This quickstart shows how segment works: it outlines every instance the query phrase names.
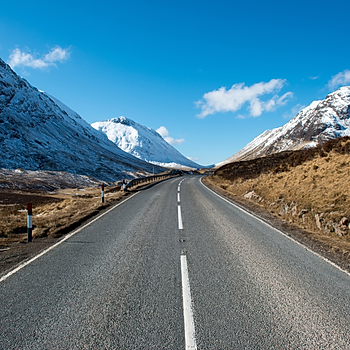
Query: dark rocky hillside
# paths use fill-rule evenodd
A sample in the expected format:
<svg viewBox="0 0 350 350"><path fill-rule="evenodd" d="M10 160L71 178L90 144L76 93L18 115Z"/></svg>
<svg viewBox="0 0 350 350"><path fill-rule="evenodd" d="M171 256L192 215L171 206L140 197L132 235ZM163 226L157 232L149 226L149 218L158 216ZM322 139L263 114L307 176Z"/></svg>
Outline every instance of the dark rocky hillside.
<svg viewBox="0 0 350 350"><path fill-rule="evenodd" d="M224 165L215 171L215 174L225 179L232 180L238 178L249 179L257 177L262 173L273 172L275 173L288 171L291 168L299 165L316 157L327 157L329 152L333 150L335 152L341 154L350 154L350 143L345 142L350 140L350 137L342 137L344 138L333 139L321 144L314 148L310 148L305 150L291 151L286 151L269 155L265 157L258 158L251 160L234 162Z"/></svg>

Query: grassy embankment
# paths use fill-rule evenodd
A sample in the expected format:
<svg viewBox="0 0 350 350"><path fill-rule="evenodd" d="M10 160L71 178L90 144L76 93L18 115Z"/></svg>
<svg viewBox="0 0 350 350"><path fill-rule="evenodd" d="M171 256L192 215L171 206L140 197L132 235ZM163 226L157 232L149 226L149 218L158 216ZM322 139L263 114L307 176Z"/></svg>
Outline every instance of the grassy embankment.
<svg viewBox="0 0 350 350"><path fill-rule="evenodd" d="M101 187L92 187L81 189L70 189L60 190L53 192L40 191L33 192L32 197L36 199L33 203L33 239L44 237L58 238L74 229L112 204L120 200L131 192L122 192L120 186L109 186L105 188L105 199L103 205L101 199ZM14 243L23 243L27 241L27 209L26 205L10 204L0 206L0 250L6 249ZM155 176L131 187L132 192L152 183L156 183L161 180ZM29 203L31 194L18 192L20 193L11 193L11 197L18 197L23 203L23 195ZM167 172L157 175L169 175ZM45 202L40 200L41 195ZM6 194L2 197L7 199Z"/></svg>
<svg viewBox="0 0 350 350"><path fill-rule="evenodd" d="M70 231L105 208L112 203L121 199L126 194L120 191L120 187L106 187L104 204L101 202L101 188L91 188L76 190L68 190L58 191L50 196L54 197L51 202L39 202L33 203L33 239L44 237L58 237ZM0 213L0 248L3 249L14 243L23 242L27 241L27 216L26 205L11 205L1 206Z"/></svg>
<svg viewBox="0 0 350 350"><path fill-rule="evenodd" d="M215 175L207 177L205 181L220 190L233 199L237 198L252 202L262 207L271 213L286 221L309 231L313 240L321 242L338 251L350 256L350 137L330 141L317 148L303 151L285 152L249 161L232 163L226 165L216 170Z"/></svg>

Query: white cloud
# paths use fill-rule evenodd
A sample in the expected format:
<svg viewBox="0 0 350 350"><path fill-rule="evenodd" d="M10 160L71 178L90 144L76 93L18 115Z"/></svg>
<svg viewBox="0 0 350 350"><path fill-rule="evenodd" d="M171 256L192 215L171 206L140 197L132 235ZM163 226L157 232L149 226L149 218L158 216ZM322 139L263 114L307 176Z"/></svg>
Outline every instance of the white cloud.
<svg viewBox="0 0 350 350"><path fill-rule="evenodd" d="M63 49L59 46L54 47L56 48L52 48L50 52L41 58L36 58L30 53L26 53L17 48L12 51L7 62L12 68L19 67L28 67L36 69L44 69L50 66L56 66L55 62L62 62L69 58L70 54L69 49Z"/></svg>
<svg viewBox="0 0 350 350"><path fill-rule="evenodd" d="M58 61L62 62L68 59L70 55L70 51L67 49L63 49L59 46L54 47L56 48L51 49L51 51L43 57L46 62L53 62Z"/></svg>
<svg viewBox="0 0 350 350"><path fill-rule="evenodd" d="M293 96L293 92L288 92L280 97L275 93L278 93L286 83L286 80L280 79L273 79L266 83L264 82L256 83L249 87L242 83L235 84L228 90L224 87L212 91L204 94L202 100L200 100L195 103L197 107L202 109L201 113L197 115L200 118L204 118L208 115L217 113L218 112L235 112L241 109L245 103L249 103L249 107L250 115L254 117L260 116L265 111L270 111L274 110L278 107L287 103L289 98ZM266 101L263 101L258 97L272 93L276 94L270 99Z"/></svg>
<svg viewBox="0 0 350 350"><path fill-rule="evenodd" d="M315 80L321 77L320 76L320 75L316 76L310 76L309 79L311 80Z"/></svg>
<svg viewBox="0 0 350 350"><path fill-rule="evenodd" d="M306 105L297 104L291 108L290 112L285 113L283 116L284 118L289 119L290 119L296 116L300 111L306 107Z"/></svg>
<svg viewBox="0 0 350 350"><path fill-rule="evenodd" d="M340 86L347 85L350 83L350 70L347 69L342 72L339 73L332 77L329 81L327 85L329 89L333 90L338 87Z"/></svg>
<svg viewBox="0 0 350 350"><path fill-rule="evenodd" d="M161 126L156 130L163 138L163 139L171 145L179 145L185 142L185 139L175 139L169 136L169 131L165 128L167 127Z"/></svg>

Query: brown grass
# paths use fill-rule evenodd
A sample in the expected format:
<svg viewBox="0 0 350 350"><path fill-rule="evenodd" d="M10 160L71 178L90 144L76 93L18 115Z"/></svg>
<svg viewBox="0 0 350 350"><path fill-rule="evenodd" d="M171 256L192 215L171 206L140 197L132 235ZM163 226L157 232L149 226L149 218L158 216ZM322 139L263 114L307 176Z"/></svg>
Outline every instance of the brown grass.
<svg viewBox="0 0 350 350"><path fill-rule="evenodd" d="M33 204L33 239L44 237L58 237L63 234L68 232L112 203L122 198L125 194L120 191L120 187L115 186L106 188L105 195L105 203L102 205L101 196L101 189L94 188L58 191L54 196L61 199L50 202ZM13 243L26 241L27 237L27 215L26 206L22 205L7 205L0 208L0 248L4 249Z"/></svg>
<svg viewBox="0 0 350 350"><path fill-rule="evenodd" d="M287 162L285 156L279 163L276 157L269 161L265 158L256 160L256 168L254 168L254 161L247 162L251 175L244 169L244 162L233 163L216 171L216 175L207 177L206 181L222 189L232 196L240 197L255 203L284 220L311 232L314 239L326 243L333 248L340 250L345 254L350 254L350 153L350 138L334 140L318 149L305 152L289 152ZM265 162L267 167L261 166Z"/></svg>

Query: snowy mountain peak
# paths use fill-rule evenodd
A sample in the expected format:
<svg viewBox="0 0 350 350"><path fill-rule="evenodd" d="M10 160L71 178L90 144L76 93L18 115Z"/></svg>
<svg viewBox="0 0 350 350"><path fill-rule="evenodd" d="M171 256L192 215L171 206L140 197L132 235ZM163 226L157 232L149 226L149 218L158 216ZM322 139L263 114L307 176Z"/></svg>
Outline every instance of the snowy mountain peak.
<svg viewBox="0 0 350 350"><path fill-rule="evenodd" d="M316 146L319 143L325 142L331 139L346 136L350 136L350 86L344 86L326 96L324 100L318 101L314 101L307 107L301 110L296 116L283 126L275 129L265 131L248 144L242 149L231 157L220 163L215 166L220 166L229 162L252 159L264 156L273 153L277 153L281 151L303 149Z"/></svg>
<svg viewBox="0 0 350 350"><path fill-rule="evenodd" d="M172 168L181 168L185 167L194 168L199 168L199 165L185 157L173 147L163 139L161 135L154 130L125 117L121 116L121 117L98 122L91 124L95 129L101 131L106 134L109 140L113 142L124 151L133 155L150 163Z"/></svg>
<svg viewBox="0 0 350 350"><path fill-rule="evenodd" d="M22 168L28 170L42 170L65 171L72 173L92 176L102 180L113 181L130 176L140 170L152 172L153 168L150 164L134 157L120 149L103 134L93 128L76 113L55 98L39 90L17 75L4 61L0 59L0 167L11 169ZM157 173L165 169L158 167L154 167Z"/></svg>
<svg viewBox="0 0 350 350"><path fill-rule="evenodd" d="M135 122L130 119L127 118L123 116L121 116L117 118L113 118L109 120L114 123L118 123L129 126L134 125L135 125Z"/></svg>

